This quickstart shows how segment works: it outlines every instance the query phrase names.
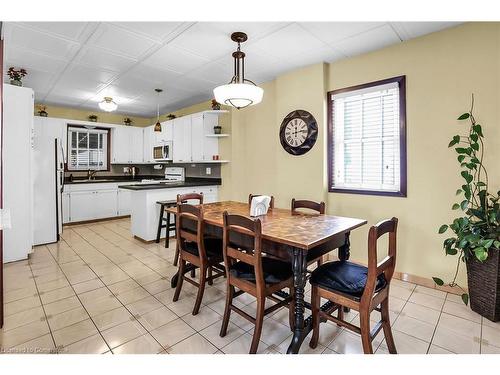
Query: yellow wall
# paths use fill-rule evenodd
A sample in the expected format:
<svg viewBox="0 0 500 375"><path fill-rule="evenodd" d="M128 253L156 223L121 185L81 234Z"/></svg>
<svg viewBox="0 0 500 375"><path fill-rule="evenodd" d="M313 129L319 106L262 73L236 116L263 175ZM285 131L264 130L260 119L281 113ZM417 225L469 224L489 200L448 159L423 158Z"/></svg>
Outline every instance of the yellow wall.
<svg viewBox="0 0 500 375"><path fill-rule="evenodd" d="M143 127L151 125L152 123L150 118L128 116L121 114L77 109L69 107L53 106L45 106L49 117L61 118L77 120L88 121L88 115L94 114L98 116L98 122L117 124L123 124L123 120L126 116L133 120L132 125L135 126ZM38 116L38 104L35 104L34 114Z"/></svg>
<svg viewBox="0 0 500 375"><path fill-rule="evenodd" d="M443 236L437 234L438 225L451 221L455 214L449 208L455 200L455 191L461 184L456 156L447 146L449 140L455 133L465 130L465 125L455 120L458 115L468 110L471 92L475 94L476 101L475 112L484 129L487 151L485 162L490 174L490 191L497 191L500 187L500 130L498 124L499 115L500 23L472 23L432 34L364 55L326 65L318 64L289 73L263 85L265 91L263 103L232 113L232 173L230 181L223 180L230 188L220 196L224 199L245 199L250 192L273 194L278 207L288 208L291 197L326 200L328 213L368 219L369 226L384 218L396 216L400 219L397 270L422 277L451 276L456 258L445 258L441 248ZM326 187L326 126L325 103L326 91L406 74L407 87L408 198L404 198L328 193ZM283 117L293 109L306 109L315 116L320 130L317 144L308 154L298 157L287 154L280 145L278 131ZM352 234L352 259L365 263L368 225Z"/></svg>

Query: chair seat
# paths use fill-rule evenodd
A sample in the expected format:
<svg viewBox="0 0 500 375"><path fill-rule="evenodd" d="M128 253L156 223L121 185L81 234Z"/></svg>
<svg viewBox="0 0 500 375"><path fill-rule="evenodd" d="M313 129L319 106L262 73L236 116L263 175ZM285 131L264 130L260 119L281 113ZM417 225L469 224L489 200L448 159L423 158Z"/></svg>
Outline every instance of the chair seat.
<svg viewBox="0 0 500 375"><path fill-rule="evenodd" d="M333 292L339 292L358 299L362 296L366 284L368 271L367 267L346 261L334 261L322 265L312 272L310 279L310 283ZM377 292L384 288L387 284L384 274L380 274L377 280L375 292Z"/></svg>
<svg viewBox="0 0 500 375"><path fill-rule="evenodd" d="M169 208L177 205L177 201L175 200L167 200L163 201L157 201L156 203L165 207Z"/></svg>
<svg viewBox="0 0 500 375"><path fill-rule="evenodd" d="M275 284L289 279L293 274L291 264L267 257L262 257L262 264L264 276L264 281L268 284ZM254 267L241 261L236 263L229 269L232 276L249 281L255 282L255 278Z"/></svg>
<svg viewBox="0 0 500 375"><path fill-rule="evenodd" d="M205 237L204 242L205 250L208 258L223 259L223 249L222 251L223 244L222 239L215 238L209 237ZM185 250L190 253L196 256L199 256L198 245L194 242L185 242Z"/></svg>

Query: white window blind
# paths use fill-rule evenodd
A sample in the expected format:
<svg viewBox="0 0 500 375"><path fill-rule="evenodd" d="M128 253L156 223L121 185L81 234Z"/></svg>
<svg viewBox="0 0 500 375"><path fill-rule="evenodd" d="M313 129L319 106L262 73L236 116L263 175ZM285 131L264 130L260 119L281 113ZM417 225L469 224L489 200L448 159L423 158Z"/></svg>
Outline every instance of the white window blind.
<svg viewBox="0 0 500 375"><path fill-rule="evenodd" d="M107 170L108 164L107 155L108 157L108 130L100 129L92 129L72 127L68 127L68 151L69 155L68 160L68 170Z"/></svg>
<svg viewBox="0 0 500 375"><path fill-rule="evenodd" d="M399 87L397 82L393 82L357 90L339 93L332 96L333 146L332 189L360 190L388 192L400 192L400 134Z"/></svg>

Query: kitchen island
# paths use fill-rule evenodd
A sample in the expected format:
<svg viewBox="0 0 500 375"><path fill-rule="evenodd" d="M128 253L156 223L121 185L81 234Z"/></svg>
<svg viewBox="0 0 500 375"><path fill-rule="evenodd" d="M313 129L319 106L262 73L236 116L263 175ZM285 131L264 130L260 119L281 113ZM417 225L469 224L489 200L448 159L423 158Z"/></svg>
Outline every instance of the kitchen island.
<svg viewBox="0 0 500 375"><path fill-rule="evenodd" d="M218 198L218 186L221 185L221 179L209 178L187 178L185 181L165 182L146 184L136 184L121 186L118 188L131 191L131 230L133 235L137 238L146 241L152 241L156 239L158 224L160 207L157 203L158 201L175 200L178 194L195 193L203 193L205 203L217 202ZM166 236L165 229L163 229L161 236Z"/></svg>

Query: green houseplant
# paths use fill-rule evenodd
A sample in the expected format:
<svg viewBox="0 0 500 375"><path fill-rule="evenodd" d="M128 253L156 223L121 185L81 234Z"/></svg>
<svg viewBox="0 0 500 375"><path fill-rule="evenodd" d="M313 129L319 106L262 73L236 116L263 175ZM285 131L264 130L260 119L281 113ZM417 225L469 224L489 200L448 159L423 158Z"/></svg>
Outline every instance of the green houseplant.
<svg viewBox="0 0 500 375"><path fill-rule="evenodd" d="M474 97L472 97L472 103L470 111L458 117L459 121L467 121L468 127L467 132L463 135L454 135L447 147L454 147L461 169L460 173L464 181L461 187L455 192L460 202L453 204L452 209L460 212L459 217L455 218L451 224L444 224L437 231L441 234L451 230L452 235L444 240L443 247L446 255L457 255L457 266L452 280L448 285L457 287L456 280L461 264L465 263L467 268L468 288L468 294L465 290L461 297L465 304L470 302L471 309L493 321L500 320L500 257L499 253L500 245L500 191L495 194L488 192L488 172L483 164L484 148L484 136L481 125L477 123L473 113ZM434 276L434 282L438 285L444 285L444 280Z"/></svg>

